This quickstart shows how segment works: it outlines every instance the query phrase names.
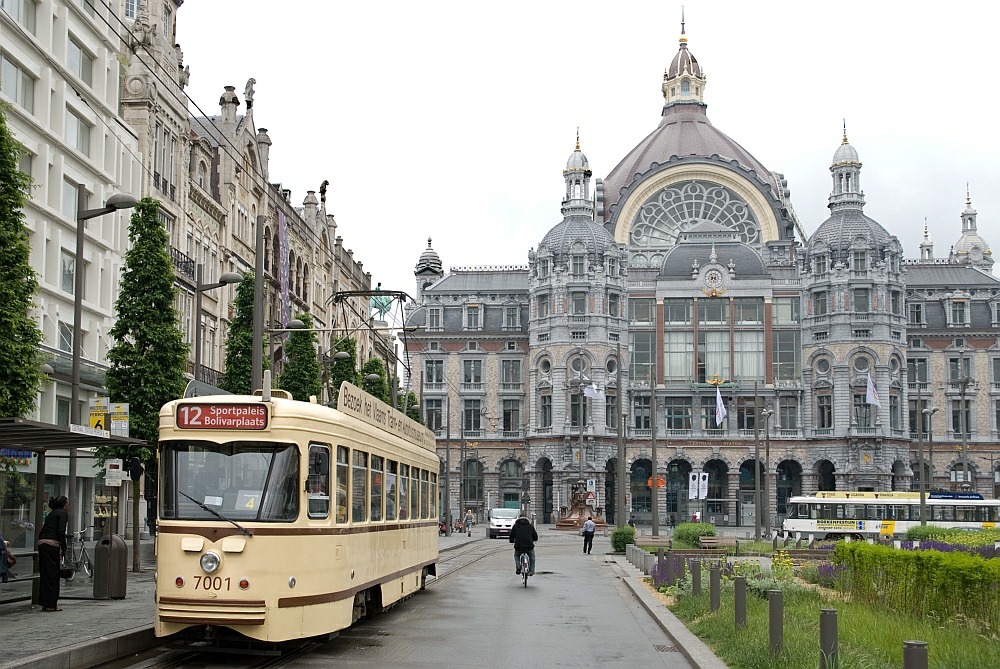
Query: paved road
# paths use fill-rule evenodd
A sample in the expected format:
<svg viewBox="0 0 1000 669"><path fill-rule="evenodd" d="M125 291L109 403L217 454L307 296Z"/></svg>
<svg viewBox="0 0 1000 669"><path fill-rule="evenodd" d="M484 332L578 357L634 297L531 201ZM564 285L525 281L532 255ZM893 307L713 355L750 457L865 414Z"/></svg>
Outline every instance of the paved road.
<svg viewBox="0 0 1000 669"><path fill-rule="evenodd" d="M579 536L545 529L537 548L537 572L525 589L514 573L512 549L505 540L479 542L465 550L487 555L447 576L424 592L374 620L359 625L289 665L301 667L369 667L374 666L455 668L473 666L507 667L612 666L689 668L684 656L672 649L672 642L650 618L605 561L603 553L610 548L607 538L597 537L593 555L582 555Z"/></svg>

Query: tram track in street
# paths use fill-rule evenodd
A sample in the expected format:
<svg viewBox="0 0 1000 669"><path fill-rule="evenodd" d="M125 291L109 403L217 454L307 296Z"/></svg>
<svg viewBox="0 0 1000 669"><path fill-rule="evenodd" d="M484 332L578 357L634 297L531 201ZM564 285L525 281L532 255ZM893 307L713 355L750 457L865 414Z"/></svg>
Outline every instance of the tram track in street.
<svg viewBox="0 0 1000 669"><path fill-rule="evenodd" d="M447 564L447 569L427 583L426 587L431 587L453 574L482 560L504 549L509 544L503 543L497 545L483 544L477 540L473 546L465 550L458 549L448 552L448 556L442 559L439 553L438 572L442 572L442 566ZM461 562L456 566L452 566L455 562Z"/></svg>

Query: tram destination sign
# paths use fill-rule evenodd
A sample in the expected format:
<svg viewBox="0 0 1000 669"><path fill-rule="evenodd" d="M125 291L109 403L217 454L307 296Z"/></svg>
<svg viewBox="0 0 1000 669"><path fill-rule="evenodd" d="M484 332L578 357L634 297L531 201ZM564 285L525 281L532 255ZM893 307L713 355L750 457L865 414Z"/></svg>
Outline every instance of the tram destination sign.
<svg viewBox="0 0 1000 669"><path fill-rule="evenodd" d="M268 425L268 412L266 404L192 403L182 403L177 406L176 415L176 424L179 429L257 430L265 430Z"/></svg>

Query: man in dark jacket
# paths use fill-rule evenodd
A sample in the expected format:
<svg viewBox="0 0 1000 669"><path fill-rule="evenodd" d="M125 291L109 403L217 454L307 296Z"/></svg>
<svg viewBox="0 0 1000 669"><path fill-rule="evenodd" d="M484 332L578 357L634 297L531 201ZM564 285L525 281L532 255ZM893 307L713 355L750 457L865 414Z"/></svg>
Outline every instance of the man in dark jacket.
<svg viewBox="0 0 1000 669"><path fill-rule="evenodd" d="M513 526L510 533L509 542L514 544L514 554L516 569L516 574L520 574L521 570L519 558L520 554L527 553L529 557L529 576L534 574L535 566L535 561L534 542L538 540L537 532L526 516L522 513Z"/></svg>

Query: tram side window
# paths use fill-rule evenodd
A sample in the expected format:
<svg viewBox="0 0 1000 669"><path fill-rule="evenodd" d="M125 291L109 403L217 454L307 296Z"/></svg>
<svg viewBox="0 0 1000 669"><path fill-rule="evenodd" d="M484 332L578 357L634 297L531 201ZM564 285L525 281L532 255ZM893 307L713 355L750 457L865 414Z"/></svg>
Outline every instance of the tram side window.
<svg viewBox="0 0 1000 669"><path fill-rule="evenodd" d="M346 523L348 519L347 511L348 505L349 475L349 451L347 447L338 446L337 451L337 475L336 512L336 523Z"/></svg>
<svg viewBox="0 0 1000 669"><path fill-rule="evenodd" d="M975 507L969 506L960 506L956 508L956 521L971 522L975 521Z"/></svg>
<svg viewBox="0 0 1000 669"><path fill-rule="evenodd" d="M421 505L421 518L425 519L429 518L429 472L426 470L421 470L421 487L420 491Z"/></svg>
<svg viewBox="0 0 1000 669"><path fill-rule="evenodd" d="M897 521L905 521L909 520L908 515L908 506L904 505L890 505L888 508L888 512L887 519Z"/></svg>
<svg viewBox="0 0 1000 669"><path fill-rule="evenodd" d="M886 518L886 505L869 505L867 508L867 520L881 520Z"/></svg>
<svg viewBox="0 0 1000 669"><path fill-rule="evenodd" d="M941 521L954 521L955 517L955 506L935 506L933 512L934 520Z"/></svg>
<svg viewBox="0 0 1000 669"><path fill-rule="evenodd" d="M430 502L431 506L430 513L430 517L435 518L439 518L438 509L437 474L430 474Z"/></svg>
<svg viewBox="0 0 1000 669"><path fill-rule="evenodd" d="M371 495L370 499L371 517L371 521L381 521L383 517L382 509L383 487L382 472L383 464L383 458L379 456L371 455Z"/></svg>
<svg viewBox="0 0 1000 669"><path fill-rule="evenodd" d="M308 517L314 519L328 518L330 509L330 489L329 485L330 473L330 450L328 446L319 444L309 444L309 456L307 486L308 502Z"/></svg>
<svg viewBox="0 0 1000 669"><path fill-rule="evenodd" d="M387 521L392 521L396 519L397 473L397 462L390 460L386 460L386 512L385 517Z"/></svg>
<svg viewBox="0 0 1000 669"><path fill-rule="evenodd" d="M367 517L367 475L368 453L356 450L353 453L352 484L351 488L352 508L352 522L364 522Z"/></svg>
<svg viewBox="0 0 1000 669"><path fill-rule="evenodd" d="M857 519L865 519L865 506L849 504L844 506L843 518L852 520Z"/></svg>
<svg viewBox="0 0 1000 669"><path fill-rule="evenodd" d="M411 467L410 488L410 500L409 509L410 517L414 519L419 518L419 482L420 470L415 467Z"/></svg>
<svg viewBox="0 0 1000 669"><path fill-rule="evenodd" d="M408 498L409 482L409 465L400 463L399 484L399 520L409 520L408 506L407 502Z"/></svg>

